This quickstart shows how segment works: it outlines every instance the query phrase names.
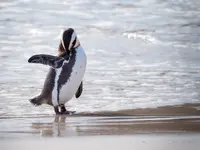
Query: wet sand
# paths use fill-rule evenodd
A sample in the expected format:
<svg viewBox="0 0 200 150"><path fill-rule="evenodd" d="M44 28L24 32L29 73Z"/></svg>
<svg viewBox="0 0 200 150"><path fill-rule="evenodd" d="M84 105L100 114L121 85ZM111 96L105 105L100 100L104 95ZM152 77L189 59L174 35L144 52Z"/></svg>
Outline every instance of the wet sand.
<svg viewBox="0 0 200 150"><path fill-rule="evenodd" d="M87 137L77 137L53 139L48 139L20 140L22 139L11 141L0 141L1 147L2 150L19 150L23 149L36 150L34 149L41 150L47 149L50 150L56 150L54 149L64 150L68 149L73 150L109 150L130 150L134 149L147 150L173 150L177 149L186 150L199 150L200 142L199 144L200 137L199 135L191 134L176 135L172 135L168 134L169 135L145 135L123 136L99 136L91 137L93 136Z"/></svg>
<svg viewBox="0 0 200 150"><path fill-rule="evenodd" d="M136 147L140 149L163 149L180 149L184 150L189 149L199 149L200 143L199 144L200 136L200 124L199 105L195 104L186 104L179 106L169 106L153 109L153 108L117 111L97 112L90 113L84 112L69 116L61 116L41 114L39 115L34 114L32 115L12 116L0 116L0 150L25 149L46 149L50 150L55 148L60 150L68 148L69 149L125 149L132 149Z"/></svg>
<svg viewBox="0 0 200 150"><path fill-rule="evenodd" d="M92 116L92 115L96 116L100 115L109 116L116 115L121 116L125 115L147 116L183 116L200 116L200 103L188 103L184 104L170 106L166 106L154 108L145 108L131 109L127 110L113 111L107 111L91 113L87 112L83 113L79 113L78 115L85 115Z"/></svg>
<svg viewBox="0 0 200 150"><path fill-rule="evenodd" d="M53 150L57 149L62 150L67 149L80 150L78 149L87 150L99 149L120 150L122 149L131 150L135 148L143 150L149 149L160 150L178 149L187 150L198 150L200 146L199 139L200 141L200 117L198 116L158 116L114 116L95 116L91 117L85 116L54 116L11 118L1 119L0 138L0 150L19 150L23 149L30 150L42 150L44 149Z"/></svg>

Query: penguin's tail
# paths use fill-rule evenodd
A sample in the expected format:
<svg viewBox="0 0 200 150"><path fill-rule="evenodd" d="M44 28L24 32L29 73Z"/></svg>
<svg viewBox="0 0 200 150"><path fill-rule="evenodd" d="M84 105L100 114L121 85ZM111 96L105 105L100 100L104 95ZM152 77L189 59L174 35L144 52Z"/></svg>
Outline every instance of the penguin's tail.
<svg viewBox="0 0 200 150"><path fill-rule="evenodd" d="M29 100L31 103L32 104L35 106L38 106L42 104L42 100L40 96L37 96Z"/></svg>

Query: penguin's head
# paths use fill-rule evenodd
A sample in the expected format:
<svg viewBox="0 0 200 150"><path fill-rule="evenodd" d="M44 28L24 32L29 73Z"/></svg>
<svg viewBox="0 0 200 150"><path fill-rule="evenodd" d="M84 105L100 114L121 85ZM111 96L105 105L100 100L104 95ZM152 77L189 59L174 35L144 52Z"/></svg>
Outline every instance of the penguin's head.
<svg viewBox="0 0 200 150"><path fill-rule="evenodd" d="M65 30L61 33L61 37L59 46L58 51L59 55L61 55L65 52L69 53L74 49L80 45L80 43L78 39L75 31L73 30L75 29L70 28L66 30Z"/></svg>

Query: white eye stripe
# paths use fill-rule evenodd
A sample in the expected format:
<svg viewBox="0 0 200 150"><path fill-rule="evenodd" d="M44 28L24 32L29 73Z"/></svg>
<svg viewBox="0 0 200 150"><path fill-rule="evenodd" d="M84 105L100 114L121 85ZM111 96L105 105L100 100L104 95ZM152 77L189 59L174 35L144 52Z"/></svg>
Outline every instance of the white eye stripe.
<svg viewBox="0 0 200 150"><path fill-rule="evenodd" d="M78 39L79 38L76 38L76 42L74 46L74 48L80 45L80 43Z"/></svg>
<svg viewBox="0 0 200 150"><path fill-rule="evenodd" d="M64 32L62 32L61 41L62 45L64 48L64 50L66 50L63 39L64 39Z"/></svg>
<svg viewBox="0 0 200 150"><path fill-rule="evenodd" d="M68 49L70 50L72 48L72 44L76 37L76 35L75 31L74 31L71 37L70 43Z"/></svg>

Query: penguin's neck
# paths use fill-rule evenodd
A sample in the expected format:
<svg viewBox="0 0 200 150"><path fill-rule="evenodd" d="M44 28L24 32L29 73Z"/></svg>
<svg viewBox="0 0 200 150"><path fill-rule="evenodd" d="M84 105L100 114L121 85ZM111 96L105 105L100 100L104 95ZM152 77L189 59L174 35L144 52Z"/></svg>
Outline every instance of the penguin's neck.
<svg viewBox="0 0 200 150"><path fill-rule="evenodd" d="M75 52L79 52L77 51L83 47L79 44L79 45L75 47L70 50L70 55L74 53Z"/></svg>
<svg viewBox="0 0 200 150"><path fill-rule="evenodd" d="M71 51L76 50L80 47L81 47L80 43L75 47L71 48L70 52Z"/></svg>
<svg viewBox="0 0 200 150"><path fill-rule="evenodd" d="M78 51L78 49L82 48L80 44L79 45L74 48L73 48L69 51L65 52L59 56L65 58L65 60L69 60L73 53Z"/></svg>
<svg viewBox="0 0 200 150"><path fill-rule="evenodd" d="M69 60L70 56L70 54L69 54L66 52L60 55L61 58L62 56L65 60Z"/></svg>

